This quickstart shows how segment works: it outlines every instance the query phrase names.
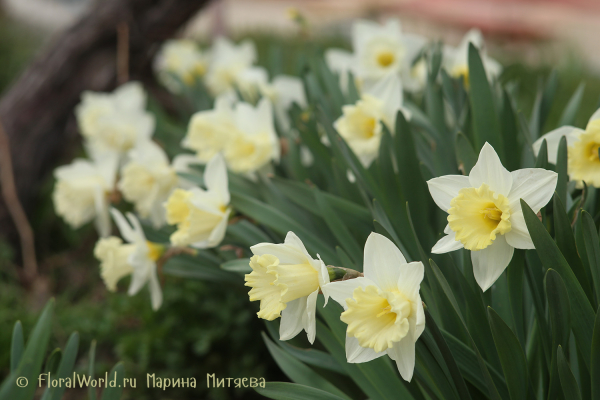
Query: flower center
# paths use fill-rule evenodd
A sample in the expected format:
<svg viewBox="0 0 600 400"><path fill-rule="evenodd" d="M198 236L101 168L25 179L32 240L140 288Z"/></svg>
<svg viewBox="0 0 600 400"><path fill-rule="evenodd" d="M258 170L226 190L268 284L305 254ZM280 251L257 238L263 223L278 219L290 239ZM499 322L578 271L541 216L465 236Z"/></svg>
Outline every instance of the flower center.
<svg viewBox="0 0 600 400"><path fill-rule="evenodd" d="M146 244L148 248L148 258L155 262L163 255L165 248L164 246L157 243L149 242L151 241L146 241Z"/></svg>
<svg viewBox="0 0 600 400"><path fill-rule="evenodd" d="M455 78L457 78L457 79L462 77L465 88L469 88L470 84L469 79L469 72L468 65L464 64L463 65L459 65L453 68L450 74Z"/></svg>
<svg viewBox="0 0 600 400"><path fill-rule="evenodd" d="M588 160L592 162L598 162L600 161L599 152L600 147L600 143L592 142L591 142L586 145L586 149L585 151L587 155Z"/></svg>
<svg viewBox="0 0 600 400"><path fill-rule="evenodd" d="M475 251L484 249L491 244L498 234L505 234L511 230L509 201L505 196L492 192L487 184L483 184L478 188L462 188L456 197L451 200L448 219L449 227L456 232L456 240L461 241L466 249Z"/></svg>
<svg viewBox="0 0 600 400"><path fill-rule="evenodd" d="M385 351L408 334L409 326L408 318L411 314L411 303L399 292L384 292L375 286L371 285L364 288L360 287L355 289L352 298L346 299L347 309L341 314L340 319L348 325L347 335L356 338L362 347L371 348L378 352Z"/></svg>
<svg viewBox="0 0 600 400"><path fill-rule="evenodd" d="M307 296L319 289L318 273L308 262L301 264L281 264L277 257L268 254L261 256L255 255L250 260L250 266L253 271L245 276L245 285L252 288L249 293L250 301L260 300L260 306L259 317L268 320L273 320L280 316L281 311L286 308L288 302Z"/></svg>
<svg viewBox="0 0 600 400"><path fill-rule="evenodd" d="M600 119L596 119L588 123L585 131L578 135L578 140L575 140L568 148L568 172L571 179L577 182L577 187L582 187L581 181L585 181L589 185L600 187L600 159L599 155L600 145Z"/></svg>
<svg viewBox="0 0 600 400"><path fill-rule="evenodd" d="M387 67L391 65L394 62L395 58L394 54L390 51L383 51L377 54L377 62L379 66L383 67Z"/></svg>

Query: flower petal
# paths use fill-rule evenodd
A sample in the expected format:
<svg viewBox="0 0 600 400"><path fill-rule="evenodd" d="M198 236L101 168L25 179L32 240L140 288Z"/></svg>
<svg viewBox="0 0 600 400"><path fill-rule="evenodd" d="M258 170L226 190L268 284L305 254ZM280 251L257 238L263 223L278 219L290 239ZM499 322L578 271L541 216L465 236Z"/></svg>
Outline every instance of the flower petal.
<svg viewBox="0 0 600 400"><path fill-rule="evenodd" d="M312 346L314 342L316 334L316 323L315 319L316 303L318 295L319 290L317 290L312 293L306 298L306 311L302 317L302 322L304 330L307 332L308 340Z"/></svg>
<svg viewBox="0 0 600 400"><path fill-rule="evenodd" d="M502 164L496 152L490 144L486 142L481 150L478 160L469 175L469 180L472 187L478 188L484 183L489 184L490 189L497 193L507 196L511 189L512 185L512 177L510 173Z"/></svg>
<svg viewBox="0 0 600 400"><path fill-rule="evenodd" d="M152 307L155 311L159 309L162 303L163 298L162 296L162 292L156 273L156 268L154 268L154 271L150 273L149 286Z"/></svg>
<svg viewBox="0 0 600 400"><path fill-rule="evenodd" d="M281 312L280 331L280 340L290 340L303 330L303 317L307 311L307 297L302 297L287 303L286 308Z"/></svg>
<svg viewBox="0 0 600 400"><path fill-rule="evenodd" d="M484 292L491 287L494 282L496 281L506 268L512 258L515 249L507 243L506 238L502 235L498 235L491 245L482 250L472 251L471 255L474 272L474 277L481 288Z"/></svg>
<svg viewBox="0 0 600 400"><path fill-rule="evenodd" d="M545 134L533 143L533 152L537 157L544 139L547 141L548 161L553 164L556 164L557 160L557 156L560 140L564 135L567 139L567 144L570 145L575 138L574 135L584 131L580 129L572 126L563 126Z"/></svg>
<svg viewBox="0 0 600 400"><path fill-rule="evenodd" d="M228 180L226 164L222 154L218 153L208 163L204 172L204 181L209 191L213 191L219 195L220 199L225 205L229 204L230 198L230 194L228 188Z"/></svg>
<svg viewBox="0 0 600 400"><path fill-rule="evenodd" d="M422 262L418 261L401 265L397 285L398 290L410 299L411 301L417 297L419 293L420 285L424 277L424 266Z"/></svg>
<svg viewBox="0 0 600 400"><path fill-rule="evenodd" d="M398 369L403 379L410 383L414 372L415 362L415 347L414 334L409 333L409 334L397 343L395 343L393 347L388 349L387 353L396 363Z"/></svg>
<svg viewBox="0 0 600 400"><path fill-rule="evenodd" d="M111 208L110 211L115 222L120 231L121 235L127 242L132 243L136 243L138 238L137 234L128 222L120 211L114 208Z"/></svg>
<svg viewBox="0 0 600 400"><path fill-rule="evenodd" d="M358 340L353 337L346 336L346 345L345 345L347 361L349 363L362 363L370 361L380 357L386 354L386 352L382 352L378 353L371 348L365 348L360 346Z"/></svg>
<svg viewBox="0 0 600 400"><path fill-rule="evenodd" d="M400 273L400 267L407 263L405 257L391 240L380 234L372 232L369 236L365 244L363 269L365 277L371 280L384 291L393 291L397 290L397 284Z"/></svg>
<svg viewBox="0 0 600 400"><path fill-rule="evenodd" d="M452 230L450 233L440 239L434 246L431 251L432 253L437 254L441 254L457 250L463 248L462 242L456 240L455 237L456 233Z"/></svg>
<svg viewBox="0 0 600 400"><path fill-rule="evenodd" d="M469 177L461 175L447 175L431 179L427 182L430 193L434 201L445 213L451 208L450 203L453 198L457 196L460 189L467 187L472 187L469 181Z"/></svg>
<svg viewBox="0 0 600 400"><path fill-rule="evenodd" d="M594 112L594 113L590 118L588 123L594 120L599 119L600 119L600 107L599 109Z"/></svg>
<svg viewBox="0 0 600 400"><path fill-rule="evenodd" d="M508 196L511 210L521 210L520 199L523 199L532 209L536 213L549 202L553 195L557 185L558 173L540 168L527 168L514 171L511 174L513 178L513 185Z"/></svg>
<svg viewBox="0 0 600 400"><path fill-rule="evenodd" d="M289 244L284 244L261 243L251 247L250 250L256 255L262 256L260 255L270 254L278 258L281 264L302 264L306 262L306 255L301 250L294 246Z"/></svg>
<svg viewBox="0 0 600 400"><path fill-rule="evenodd" d="M511 246L520 249L536 249L533 243L527 228L522 211L523 210L519 210L519 211L511 213L510 219L511 225L511 230L505 234L506 242Z"/></svg>
<svg viewBox="0 0 600 400"><path fill-rule="evenodd" d="M425 328L425 317L423 305L419 294L418 298L417 311L417 313L415 331L414 335L414 339L415 341L420 337L423 332Z"/></svg>
<svg viewBox="0 0 600 400"><path fill-rule="evenodd" d="M371 285L375 285L375 283L369 279L364 277L360 277L343 281L331 282L320 289L326 297L331 297L345 309L347 308L346 299L353 297L353 293L356 288L360 287L364 288Z"/></svg>

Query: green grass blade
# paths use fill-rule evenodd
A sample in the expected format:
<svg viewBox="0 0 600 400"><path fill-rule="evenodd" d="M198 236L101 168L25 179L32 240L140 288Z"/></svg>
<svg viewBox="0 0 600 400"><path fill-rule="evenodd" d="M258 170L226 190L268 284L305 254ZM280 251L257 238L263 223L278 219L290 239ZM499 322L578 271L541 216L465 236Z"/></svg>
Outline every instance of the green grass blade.
<svg viewBox="0 0 600 400"><path fill-rule="evenodd" d="M342 400L348 397L340 397L324 391L311 387L293 383L281 382L267 382L264 388L255 388L256 392L267 398L278 400L304 400L308 399L321 400Z"/></svg>
<svg viewBox="0 0 600 400"><path fill-rule="evenodd" d="M11 342L10 370L11 373L16 371L22 357L24 349L24 341L22 325L20 321L17 321L14 326L13 331Z"/></svg>
<svg viewBox="0 0 600 400"><path fill-rule="evenodd" d="M561 346L559 346L557 352L557 358L558 370L560 381L563 391L565 398L571 400L580 400L582 399L580 390L574 375L571 369L568 364L564 354Z"/></svg>
<svg viewBox="0 0 600 400"><path fill-rule="evenodd" d="M113 367L108 375L109 382L115 382L115 386L108 385L104 390L102 394L101 400L120 400L123 390L122 383L124 380L125 375L124 370L124 365L121 361Z"/></svg>

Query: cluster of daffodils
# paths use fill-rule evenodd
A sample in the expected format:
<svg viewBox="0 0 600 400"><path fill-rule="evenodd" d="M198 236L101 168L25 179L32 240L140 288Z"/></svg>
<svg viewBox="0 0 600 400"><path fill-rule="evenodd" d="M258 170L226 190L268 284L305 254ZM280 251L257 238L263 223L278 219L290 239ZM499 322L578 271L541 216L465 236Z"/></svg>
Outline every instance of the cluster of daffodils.
<svg viewBox="0 0 600 400"><path fill-rule="evenodd" d="M396 362L399 372L405 380L411 381L415 363L415 343L423 331L425 324L424 310L419 293L420 284L424 276L424 268L421 262L408 263L396 246L388 238L372 232L365 245L363 271L362 276L352 279L330 282L330 267L326 266L318 255L316 260L309 255L302 242L293 232L289 232L283 244L260 243L250 248L254 255L250 261L252 272L245 277L246 285L252 288L249 293L250 301L260 301L259 318L271 320L281 317L280 330L280 340L289 340L303 330L307 333L309 342L313 344L316 334L315 320L317 295L322 291L326 302L330 296L345 309L340 318L347 324L346 349L347 360L351 363L367 362L387 354Z"/></svg>

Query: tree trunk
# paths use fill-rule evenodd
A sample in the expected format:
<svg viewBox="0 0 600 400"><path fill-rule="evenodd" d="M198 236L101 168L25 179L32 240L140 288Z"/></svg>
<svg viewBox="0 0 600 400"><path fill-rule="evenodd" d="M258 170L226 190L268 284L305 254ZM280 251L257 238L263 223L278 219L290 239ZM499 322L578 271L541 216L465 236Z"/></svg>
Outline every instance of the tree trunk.
<svg viewBox="0 0 600 400"><path fill-rule="evenodd" d="M72 118L74 106L79 102L83 90L111 91L117 85L117 30L126 24L129 38L129 73L135 79L150 76L152 59L161 42L170 37L203 7L210 0L98 0L92 9L72 27L60 35L44 50L0 100L0 120L9 138L17 193L26 211L30 211L35 202L42 180L50 174L66 148L68 136L67 124ZM3 201L0 197L0 238L14 242L16 237L14 226Z"/></svg>

